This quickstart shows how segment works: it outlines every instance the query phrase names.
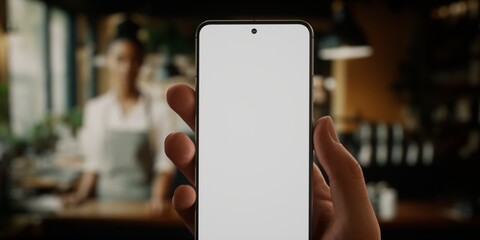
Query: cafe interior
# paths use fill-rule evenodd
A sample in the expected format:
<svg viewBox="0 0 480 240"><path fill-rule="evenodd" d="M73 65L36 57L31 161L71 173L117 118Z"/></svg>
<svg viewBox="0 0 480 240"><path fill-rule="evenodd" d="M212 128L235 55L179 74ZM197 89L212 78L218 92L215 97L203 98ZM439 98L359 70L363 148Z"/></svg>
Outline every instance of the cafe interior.
<svg viewBox="0 0 480 240"><path fill-rule="evenodd" d="M164 103L166 90L174 84L183 83L195 87L195 32L199 24L210 19L240 20L245 19L300 19L308 22L314 30L312 95L314 119L328 115L333 118L341 142L358 161L363 170L369 198L378 220L383 239L480 239L480 165L480 0L433 0L427 1L405 0L324 0L265 3L237 1L210 2L198 1L114 0L0 0L0 239L194 239L172 207L168 189L161 211L152 210L147 200L122 199L104 200L93 191L71 205L67 198L82 188L89 154L85 150L94 137L85 133L88 119L85 109L97 99L107 96L117 82L112 78L109 56L115 37L125 29L143 45L135 85L140 93ZM183 132L194 139L194 133L172 110L166 109L160 121L170 120L170 131ZM180 171L172 167L170 180L166 182L170 190L181 184L191 184Z"/></svg>

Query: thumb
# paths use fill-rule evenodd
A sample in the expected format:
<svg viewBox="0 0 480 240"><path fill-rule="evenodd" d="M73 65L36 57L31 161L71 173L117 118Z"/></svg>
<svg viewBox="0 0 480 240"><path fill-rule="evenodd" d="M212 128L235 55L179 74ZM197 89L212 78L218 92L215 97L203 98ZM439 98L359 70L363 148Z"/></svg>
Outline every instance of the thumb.
<svg viewBox="0 0 480 240"><path fill-rule="evenodd" d="M365 219L376 221L374 213L369 200L361 168L358 163L354 158L343 146L338 139L332 119L329 117L324 117L319 119L315 127L313 137L315 150L320 163L325 170L329 178L333 204L334 206L335 218L342 221Z"/></svg>

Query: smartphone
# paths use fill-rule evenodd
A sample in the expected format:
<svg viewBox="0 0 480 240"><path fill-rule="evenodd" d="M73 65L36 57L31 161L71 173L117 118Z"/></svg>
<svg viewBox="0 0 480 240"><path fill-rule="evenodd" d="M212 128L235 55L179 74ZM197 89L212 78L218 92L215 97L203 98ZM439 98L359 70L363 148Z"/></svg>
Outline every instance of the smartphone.
<svg viewBox="0 0 480 240"><path fill-rule="evenodd" d="M196 239L201 240L283 240L306 240L310 238L312 144L312 104L311 97L312 61L312 30L308 23L301 21L206 21L199 26L196 35L197 80L196 133L196 188L197 192L196 229Z"/></svg>

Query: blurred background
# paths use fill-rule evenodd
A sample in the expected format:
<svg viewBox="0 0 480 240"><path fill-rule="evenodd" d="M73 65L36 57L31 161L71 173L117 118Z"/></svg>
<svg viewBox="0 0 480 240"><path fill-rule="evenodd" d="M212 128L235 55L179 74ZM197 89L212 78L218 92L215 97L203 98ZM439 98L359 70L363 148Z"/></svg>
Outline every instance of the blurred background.
<svg viewBox="0 0 480 240"><path fill-rule="evenodd" d="M314 117L331 115L336 123L342 141L363 167L371 201L381 225L383 239L480 239L480 125L480 0L464 0L399 1L391 0L324 0L266 4L239 1L211 2L186 2L143 0L0 0L0 239L98 238L135 239L193 239L166 201L159 211L152 210L147 199L102 198L90 188L82 193L81 188L88 184L86 165L90 139L82 139L83 132L103 131L100 116L104 110L87 111L114 94L132 96L120 104L125 114L130 107L128 100L143 96L163 106L166 88L175 83L184 83L194 86L195 68L195 32L198 25L207 19L301 19L310 23L314 30ZM194 135L185 125L167 109L158 115L161 122L170 122L168 129ZM173 170L173 180L162 180L164 192L168 192L176 185L188 182L182 174Z"/></svg>

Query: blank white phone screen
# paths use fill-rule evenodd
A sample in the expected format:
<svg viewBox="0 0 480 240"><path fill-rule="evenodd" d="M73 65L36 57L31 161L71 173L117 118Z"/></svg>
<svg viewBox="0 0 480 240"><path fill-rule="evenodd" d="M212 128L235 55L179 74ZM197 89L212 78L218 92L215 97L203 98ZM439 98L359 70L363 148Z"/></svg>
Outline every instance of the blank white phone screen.
<svg viewBox="0 0 480 240"><path fill-rule="evenodd" d="M262 22L222 23L211 22L200 27L197 33L197 65L198 69L197 84L198 95L197 116L197 189L198 193L197 226L197 239L202 240L309 240L309 211L311 152L310 138L311 126L311 32L308 26L301 23Z"/></svg>

